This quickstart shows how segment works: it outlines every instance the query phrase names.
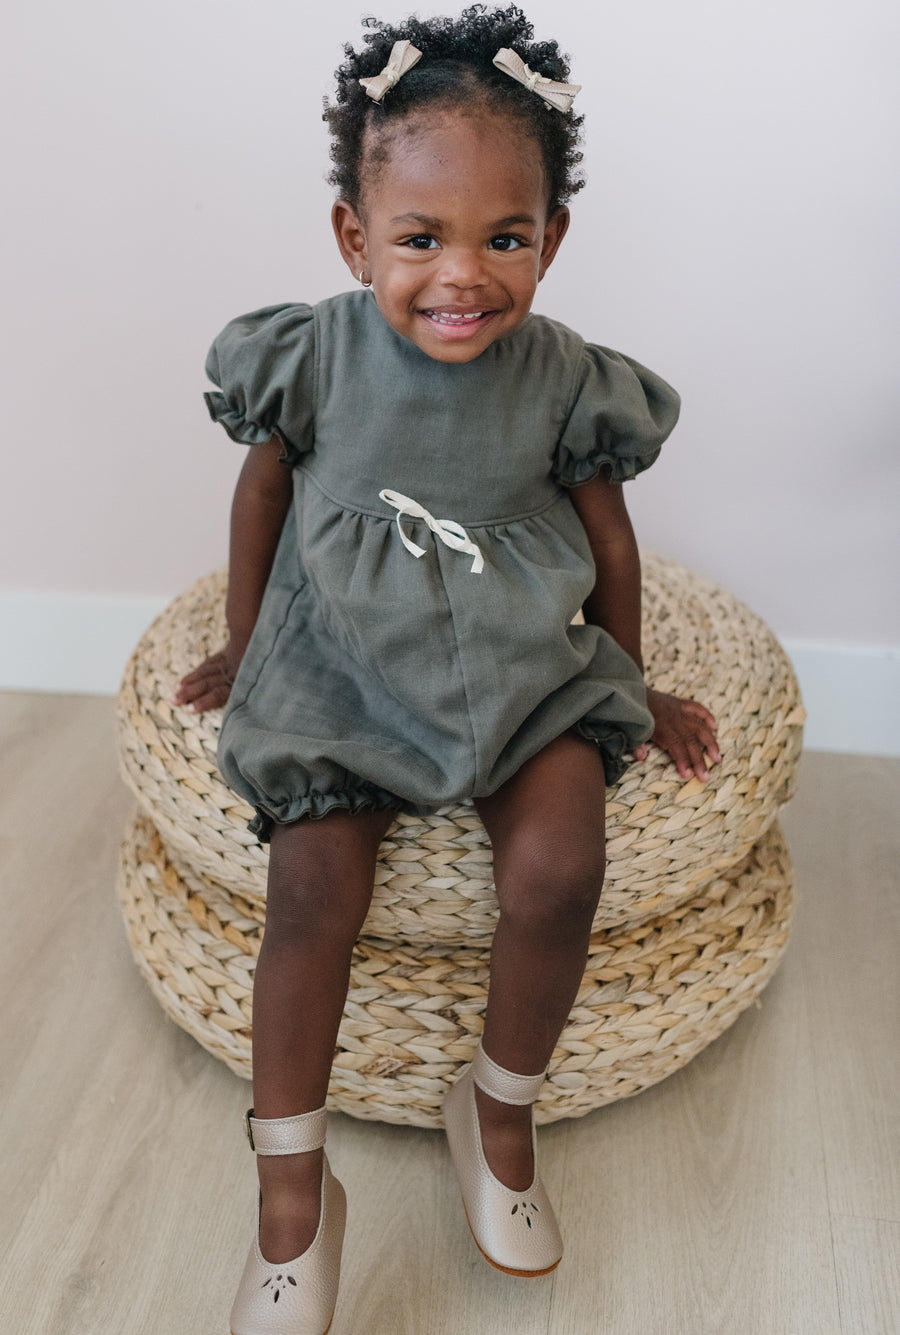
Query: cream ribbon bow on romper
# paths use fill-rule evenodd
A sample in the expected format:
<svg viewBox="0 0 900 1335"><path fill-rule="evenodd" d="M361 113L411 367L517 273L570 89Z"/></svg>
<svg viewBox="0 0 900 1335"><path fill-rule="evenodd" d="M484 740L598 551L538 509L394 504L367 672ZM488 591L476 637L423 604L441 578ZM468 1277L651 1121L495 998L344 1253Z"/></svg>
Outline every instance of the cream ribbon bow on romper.
<svg viewBox="0 0 900 1335"><path fill-rule="evenodd" d="M425 549L412 541L404 531L401 521L404 515L424 521L428 527L445 545L454 550L470 554L474 557L470 573L482 574L484 566L484 557L478 545L468 537L464 528L453 520L437 520L426 508L407 496L388 489L382 489L378 497L398 511L396 518L397 527L403 544L408 551L418 559L425 555Z"/></svg>

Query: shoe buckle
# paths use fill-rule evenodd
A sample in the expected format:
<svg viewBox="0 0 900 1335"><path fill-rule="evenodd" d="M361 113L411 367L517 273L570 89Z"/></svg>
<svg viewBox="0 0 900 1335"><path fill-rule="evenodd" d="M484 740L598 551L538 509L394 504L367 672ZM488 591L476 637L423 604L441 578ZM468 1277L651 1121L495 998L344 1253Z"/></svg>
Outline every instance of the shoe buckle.
<svg viewBox="0 0 900 1335"><path fill-rule="evenodd" d="M246 1112L244 1120L245 1130L251 1149L255 1152L255 1145L251 1120L255 1109L251 1108Z"/></svg>

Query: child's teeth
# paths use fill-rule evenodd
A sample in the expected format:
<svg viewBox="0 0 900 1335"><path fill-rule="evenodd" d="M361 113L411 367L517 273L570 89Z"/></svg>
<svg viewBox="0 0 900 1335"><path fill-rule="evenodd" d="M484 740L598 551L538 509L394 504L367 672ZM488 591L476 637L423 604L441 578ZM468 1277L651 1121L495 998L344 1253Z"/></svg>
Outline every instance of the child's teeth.
<svg viewBox="0 0 900 1335"><path fill-rule="evenodd" d="M432 317L443 322L466 322L481 318L484 312L476 312L468 314L455 314L444 312L432 312Z"/></svg>

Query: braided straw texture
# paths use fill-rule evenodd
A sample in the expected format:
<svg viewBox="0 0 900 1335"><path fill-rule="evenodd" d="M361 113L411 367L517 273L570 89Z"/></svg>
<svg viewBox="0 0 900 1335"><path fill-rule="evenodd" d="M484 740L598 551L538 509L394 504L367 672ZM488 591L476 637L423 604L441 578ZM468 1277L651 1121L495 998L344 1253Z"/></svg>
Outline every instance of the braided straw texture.
<svg viewBox="0 0 900 1335"><path fill-rule="evenodd" d="M792 906L790 863L777 823L738 866L715 878L696 897L641 925L595 932L580 992L555 1052L535 1116L539 1123L583 1115L595 1107L637 1093L682 1067L751 1004L775 971L788 939ZM473 1056L486 1004L489 951L481 947L449 945L420 948L360 938L353 956L350 984L331 1081L328 1106L356 1117L429 1127L440 1126L442 1099L461 1066ZM122 846L118 891L133 955L159 1002L173 1019L239 1075L250 1076L252 982L265 911L206 877L176 871L153 824L139 813Z"/></svg>
<svg viewBox="0 0 900 1335"><path fill-rule="evenodd" d="M632 764L619 784L610 790L607 803L608 867L596 928L639 923L682 903L747 854L776 818L778 808L792 796L805 718L791 665L767 625L724 589L672 562L643 553L643 638L648 680L658 688L699 699L717 716L722 760L707 783L681 781L665 754L653 747L647 760ZM225 642L225 571L199 580L169 606L145 633L127 665L119 697L118 730L122 774L182 869L203 873L255 905L264 905L268 853L245 828L252 810L224 786L215 762L220 710L197 716L167 703L181 677ZM480 944L491 940L497 917L489 842L473 805L465 803L423 818L401 815L382 844L366 935L411 943Z"/></svg>

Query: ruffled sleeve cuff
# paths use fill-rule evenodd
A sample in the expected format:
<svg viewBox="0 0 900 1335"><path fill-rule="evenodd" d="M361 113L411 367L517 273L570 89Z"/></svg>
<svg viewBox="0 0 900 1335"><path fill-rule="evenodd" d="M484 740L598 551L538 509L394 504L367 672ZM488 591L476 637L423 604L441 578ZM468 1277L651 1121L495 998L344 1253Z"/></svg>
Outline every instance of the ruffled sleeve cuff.
<svg viewBox="0 0 900 1335"><path fill-rule="evenodd" d="M265 444L273 436L274 424L266 425L248 420L238 408L226 398L225 394L219 391L208 391L203 394L211 419L222 425L229 437L236 442L251 445Z"/></svg>
<svg viewBox="0 0 900 1335"><path fill-rule="evenodd" d="M265 444L275 435L283 442L282 459L292 465L313 446L315 401L315 327L312 307L300 303L262 308L231 321L214 340L206 361L206 375L218 388L203 395L212 420L221 424L231 439L247 445Z"/></svg>
<svg viewBox="0 0 900 1335"><path fill-rule="evenodd" d="M678 420L681 402L676 391L658 376L629 357L607 348L586 344L572 409L556 450L553 471L558 483L567 487L582 485L604 470L612 482L626 482L651 465Z"/></svg>

